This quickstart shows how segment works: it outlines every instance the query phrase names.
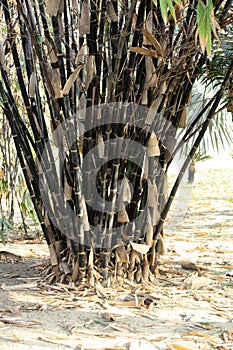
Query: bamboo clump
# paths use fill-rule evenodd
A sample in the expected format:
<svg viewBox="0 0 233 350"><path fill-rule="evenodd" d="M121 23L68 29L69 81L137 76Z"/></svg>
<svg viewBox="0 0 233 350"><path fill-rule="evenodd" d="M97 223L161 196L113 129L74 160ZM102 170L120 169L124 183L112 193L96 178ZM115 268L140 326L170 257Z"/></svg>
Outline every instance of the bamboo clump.
<svg viewBox="0 0 233 350"><path fill-rule="evenodd" d="M28 189L48 246L53 273L50 282L54 280L75 283L88 282L91 286L97 278L105 285L110 285L115 278L127 278L135 282L153 280L157 261L157 253L164 253L161 231L171 200L165 198L163 176L169 161L165 156L166 132L157 136L154 131L160 122L159 113L176 128L186 126L186 106L190 101L192 86L205 59L196 42L193 27L194 10L190 5L189 12L183 12L178 27L173 20L166 29L157 3L147 0L131 0L123 4L114 0L88 1L53 0L39 1L19 0L16 7L7 0L1 0L1 22L7 33L0 42L0 63L1 67L0 92L2 107L10 125L19 159ZM98 195L104 200L101 209L92 206L93 193L87 181L96 168L96 186ZM137 106L146 106L148 113L143 117L141 129L134 124L134 116L137 111L124 107L124 103L133 103ZM131 140L143 147L132 147L127 158L123 157L112 159L106 141L114 154L119 154L119 148L124 148L124 140ZM83 160L96 146L97 151L86 168L82 170ZM16 80L20 91L14 95L12 86ZM94 106L99 106L109 104L105 109L94 110ZM118 103L123 106L119 112L113 103ZM73 115L79 115L78 121L71 122ZM55 154L63 160L62 164L57 163ZM87 128L86 132L82 132L79 122ZM68 208L72 213L72 221L67 215ZM173 48L168 47L172 37ZM46 198L46 207L41 198ZM43 178L44 187L39 184ZM89 124L96 126L88 129ZM14 72L9 68L15 66ZM76 141L69 145L70 140Z"/></svg>

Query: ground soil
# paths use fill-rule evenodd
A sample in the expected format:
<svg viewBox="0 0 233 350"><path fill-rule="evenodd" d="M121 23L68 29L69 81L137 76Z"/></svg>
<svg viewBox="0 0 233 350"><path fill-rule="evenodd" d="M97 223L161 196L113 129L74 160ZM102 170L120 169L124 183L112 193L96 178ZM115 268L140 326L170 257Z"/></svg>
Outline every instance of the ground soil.
<svg viewBox="0 0 233 350"><path fill-rule="evenodd" d="M168 349L233 349L233 246L232 242L233 224L233 202L232 169L197 170L190 203L181 225L169 223L166 230L166 240L167 254L161 257L156 281L147 285L126 283L121 287L104 289L99 285L89 290L85 288L68 288L62 285L50 286L42 281L41 274L42 266L48 258L47 245L34 237L32 241L27 239L21 240L10 237L6 246L0 246L0 250L11 252L22 257L19 261L13 257L1 256L0 263L0 349L129 349L133 350Z"/></svg>

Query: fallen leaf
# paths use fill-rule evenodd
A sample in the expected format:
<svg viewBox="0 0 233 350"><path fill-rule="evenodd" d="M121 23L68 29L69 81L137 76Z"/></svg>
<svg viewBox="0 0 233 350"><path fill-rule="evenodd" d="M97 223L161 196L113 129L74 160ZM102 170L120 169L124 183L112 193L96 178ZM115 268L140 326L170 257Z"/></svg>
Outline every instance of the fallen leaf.
<svg viewBox="0 0 233 350"><path fill-rule="evenodd" d="M31 290L37 288L37 283L27 283L29 284L24 283L22 284L7 286L4 284L1 285L1 289L4 290L22 290L29 289Z"/></svg>
<svg viewBox="0 0 233 350"><path fill-rule="evenodd" d="M168 344L166 345L168 350L192 350L192 348L178 344L170 343L172 344Z"/></svg>
<svg viewBox="0 0 233 350"><path fill-rule="evenodd" d="M37 321L30 321L15 319L8 319L1 317L0 316L0 321L6 324L11 324L19 326L28 327L33 327L44 323Z"/></svg>
<svg viewBox="0 0 233 350"><path fill-rule="evenodd" d="M209 286L212 282L213 281L209 278L205 277L200 277L196 274L191 276L190 276L186 278L183 282L181 286L181 289L190 289L192 290L197 289L201 289L201 288Z"/></svg>
<svg viewBox="0 0 233 350"><path fill-rule="evenodd" d="M135 251L140 253L142 254L146 254L149 250L150 248L151 247L145 244L140 244L130 241L130 243L134 251L135 249Z"/></svg>

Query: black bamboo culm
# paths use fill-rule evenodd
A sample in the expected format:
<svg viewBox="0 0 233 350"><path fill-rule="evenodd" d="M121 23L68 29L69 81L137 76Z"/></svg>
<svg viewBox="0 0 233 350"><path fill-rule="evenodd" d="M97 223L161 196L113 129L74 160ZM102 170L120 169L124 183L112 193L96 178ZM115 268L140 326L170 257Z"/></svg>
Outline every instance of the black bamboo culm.
<svg viewBox="0 0 233 350"><path fill-rule="evenodd" d="M192 87L208 59L197 42L196 2L188 1L184 8L175 5L177 21L169 14L166 25L160 9L161 1L143 0L130 0L123 3L115 0L45 1L20 0L16 2L0 0L0 17L3 28L0 46L0 92L1 106L10 126L18 157L31 198L49 248L52 269L49 274L49 282L57 281L75 284L86 283L92 286L97 279L107 286L125 278L137 282L154 280L162 228L184 172L195 152L219 103L230 77L231 65L223 83L222 88L205 106L188 129L179 145L173 150L173 143L177 129L185 126L186 107L190 102ZM165 193L165 175L174 155L194 132L200 132L167 201ZM215 6L219 13L219 24L224 29L229 20L227 10L231 2L216 0ZM208 110L207 117L200 131L198 130L200 119Z"/></svg>
<svg viewBox="0 0 233 350"><path fill-rule="evenodd" d="M233 60L232 60L227 71L223 82L220 89L216 94L214 100L200 131L181 169L172 189L170 195L162 212L161 217L158 223L154 232L153 239L156 240L160 233L164 223L167 215L174 199L177 191L184 175L194 156L197 149L200 144L211 121L219 105L225 90L228 83L232 77L233 73Z"/></svg>

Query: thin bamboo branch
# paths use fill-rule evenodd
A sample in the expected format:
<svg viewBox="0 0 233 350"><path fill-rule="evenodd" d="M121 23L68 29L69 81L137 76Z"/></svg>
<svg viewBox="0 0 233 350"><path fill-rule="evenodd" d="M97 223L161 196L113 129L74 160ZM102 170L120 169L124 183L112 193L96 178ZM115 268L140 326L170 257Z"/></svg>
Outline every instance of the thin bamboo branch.
<svg viewBox="0 0 233 350"><path fill-rule="evenodd" d="M158 237L160 233L169 210L174 199L179 186L182 180L183 176L191 161L208 127L211 121L220 102L225 89L233 73L233 60L232 60L220 89L216 94L216 96L205 121L199 134L196 139L192 148L182 167L178 176L171 191L170 195L164 208L161 214L161 217L156 227L156 229L153 235L154 242Z"/></svg>

